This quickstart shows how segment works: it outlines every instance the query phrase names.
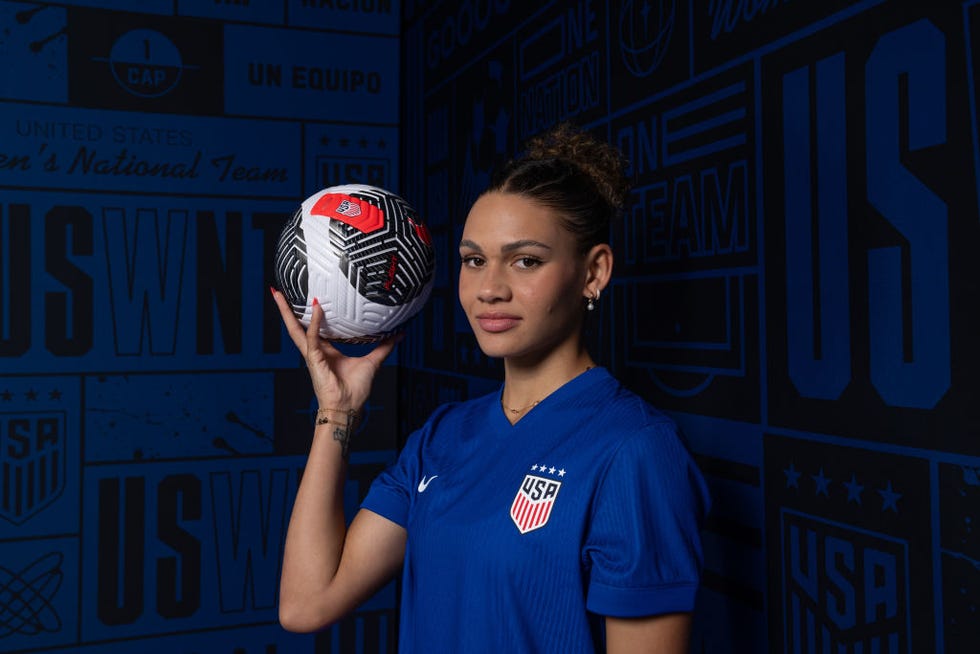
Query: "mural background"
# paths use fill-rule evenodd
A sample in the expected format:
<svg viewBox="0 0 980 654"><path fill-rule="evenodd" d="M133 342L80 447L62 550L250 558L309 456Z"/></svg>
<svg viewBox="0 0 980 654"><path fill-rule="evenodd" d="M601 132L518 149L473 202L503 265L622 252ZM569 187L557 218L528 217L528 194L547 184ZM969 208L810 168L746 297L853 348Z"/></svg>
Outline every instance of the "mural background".
<svg viewBox="0 0 980 654"><path fill-rule="evenodd" d="M309 442L314 407L305 375L269 298L270 266L279 229L301 200L319 188L346 180L397 187L399 160L399 5L388 2L312 2L296 0L217 2L154 0L147 2L0 2L0 652L158 652L167 654L386 651L394 646L394 584L378 595L356 617L317 637L284 633L277 621L278 576L285 526ZM369 480L392 458L396 444L394 367L386 368L352 462L348 505L353 511Z"/></svg>
<svg viewBox="0 0 980 654"><path fill-rule="evenodd" d="M328 184L357 180L394 188L423 212L441 257L435 293L380 378L351 460L350 511L402 440L440 403L489 392L499 386L500 364L482 356L456 303L456 247L465 214L496 163L556 121L571 119L623 147L636 183L626 220L615 228L616 276L591 331L596 357L635 390L676 417L712 487L715 503L706 530L706 568L692 652L975 652L979 647L980 384L976 381L980 166L977 99L980 4L974 1L852 0L749 2L731 0L405 1L235 0L78 1L50 3L0 1L0 652L392 652L395 647L397 589L393 583L346 622L316 636L289 635L276 625L276 588L285 524L308 444L313 406L305 373L283 335L266 289L277 230L302 198Z"/></svg>
<svg viewBox="0 0 980 654"><path fill-rule="evenodd" d="M980 7L976 2L647 0L523 3L497 2L405 2L403 35L402 190L422 206L446 261L452 261L468 206L486 181L493 164L557 121L573 120L624 148L636 184L625 221L613 231L616 277L603 298L593 335L599 359L636 391L676 417L711 484L715 503L706 531L706 570L691 651L712 653L813 652L962 653L980 651L980 538L977 509L980 504L980 391L976 380L978 316L977 50ZM456 305L452 274L447 274L402 353L402 369L412 373L411 397L472 396L496 386L500 368L481 356ZM406 430L420 419L429 406L399 413Z"/></svg>

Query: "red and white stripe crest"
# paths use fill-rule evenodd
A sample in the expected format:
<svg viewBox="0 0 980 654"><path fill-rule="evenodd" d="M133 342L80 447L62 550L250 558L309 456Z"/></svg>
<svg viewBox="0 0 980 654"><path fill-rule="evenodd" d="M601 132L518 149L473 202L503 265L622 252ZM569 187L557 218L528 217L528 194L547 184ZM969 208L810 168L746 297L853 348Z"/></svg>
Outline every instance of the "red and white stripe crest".
<svg viewBox="0 0 980 654"><path fill-rule="evenodd" d="M343 199L335 211L339 214L349 217L356 217L361 215L361 209L360 205L348 199Z"/></svg>
<svg viewBox="0 0 980 654"><path fill-rule="evenodd" d="M550 479L528 474L524 479L510 509L510 516L522 535L543 526L549 521L561 483Z"/></svg>

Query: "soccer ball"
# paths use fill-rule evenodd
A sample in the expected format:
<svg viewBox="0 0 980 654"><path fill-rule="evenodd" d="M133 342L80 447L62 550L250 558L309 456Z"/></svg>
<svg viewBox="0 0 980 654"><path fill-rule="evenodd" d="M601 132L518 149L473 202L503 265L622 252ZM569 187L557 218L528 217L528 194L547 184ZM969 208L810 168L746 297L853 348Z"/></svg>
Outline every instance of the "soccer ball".
<svg viewBox="0 0 980 654"><path fill-rule="evenodd" d="M313 314L314 297L322 307L326 318L319 330L320 336L331 341L354 343L372 343L392 333L420 310L431 294L435 269L435 257L430 234L416 212L404 199L389 191L369 185L351 184L323 189L304 200L280 234L275 257L276 283L302 324L307 327Z"/></svg>

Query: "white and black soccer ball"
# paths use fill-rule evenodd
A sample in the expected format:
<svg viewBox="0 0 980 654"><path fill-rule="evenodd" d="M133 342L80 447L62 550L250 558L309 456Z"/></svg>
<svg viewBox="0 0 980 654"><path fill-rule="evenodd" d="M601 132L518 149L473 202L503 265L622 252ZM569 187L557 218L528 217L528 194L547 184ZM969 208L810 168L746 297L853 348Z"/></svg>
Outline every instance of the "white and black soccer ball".
<svg viewBox="0 0 980 654"><path fill-rule="evenodd" d="M322 307L326 318L320 328L320 336L331 341L357 343L375 342L395 331L421 309L431 294L435 269L435 256L429 231L414 209L404 199L389 191L369 185L351 184L323 189L307 198L284 227L278 242L275 260L276 283L302 324L309 326L315 297Z"/></svg>

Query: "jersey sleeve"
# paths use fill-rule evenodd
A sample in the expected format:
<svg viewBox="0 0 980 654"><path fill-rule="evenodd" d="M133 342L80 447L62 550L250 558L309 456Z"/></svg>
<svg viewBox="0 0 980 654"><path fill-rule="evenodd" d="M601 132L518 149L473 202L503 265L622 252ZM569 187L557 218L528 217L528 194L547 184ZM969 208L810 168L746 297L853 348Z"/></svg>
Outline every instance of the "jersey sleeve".
<svg viewBox="0 0 980 654"><path fill-rule="evenodd" d="M626 438L614 454L598 487L583 553L589 573L587 608L596 614L617 617L635 617L691 611L694 607L702 560L700 528L709 501L704 480L671 423L662 421Z"/></svg>
<svg viewBox="0 0 980 654"><path fill-rule="evenodd" d="M407 529L412 503L417 493L416 489L420 479L419 472L422 468L422 461L425 448L429 446L440 422L453 406L450 402L437 408L424 425L409 436L396 461L379 475L373 482L361 504L361 508L367 509L384 517Z"/></svg>
<svg viewBox="0 0 980 654"><path fill-rule="evenodd" d="M411 490L419 468L421 433L416 431L409 438L395 462L376 477L361 504L361 509L367 509L382 516L403 527L407 528L413 494Z"/></svg>

